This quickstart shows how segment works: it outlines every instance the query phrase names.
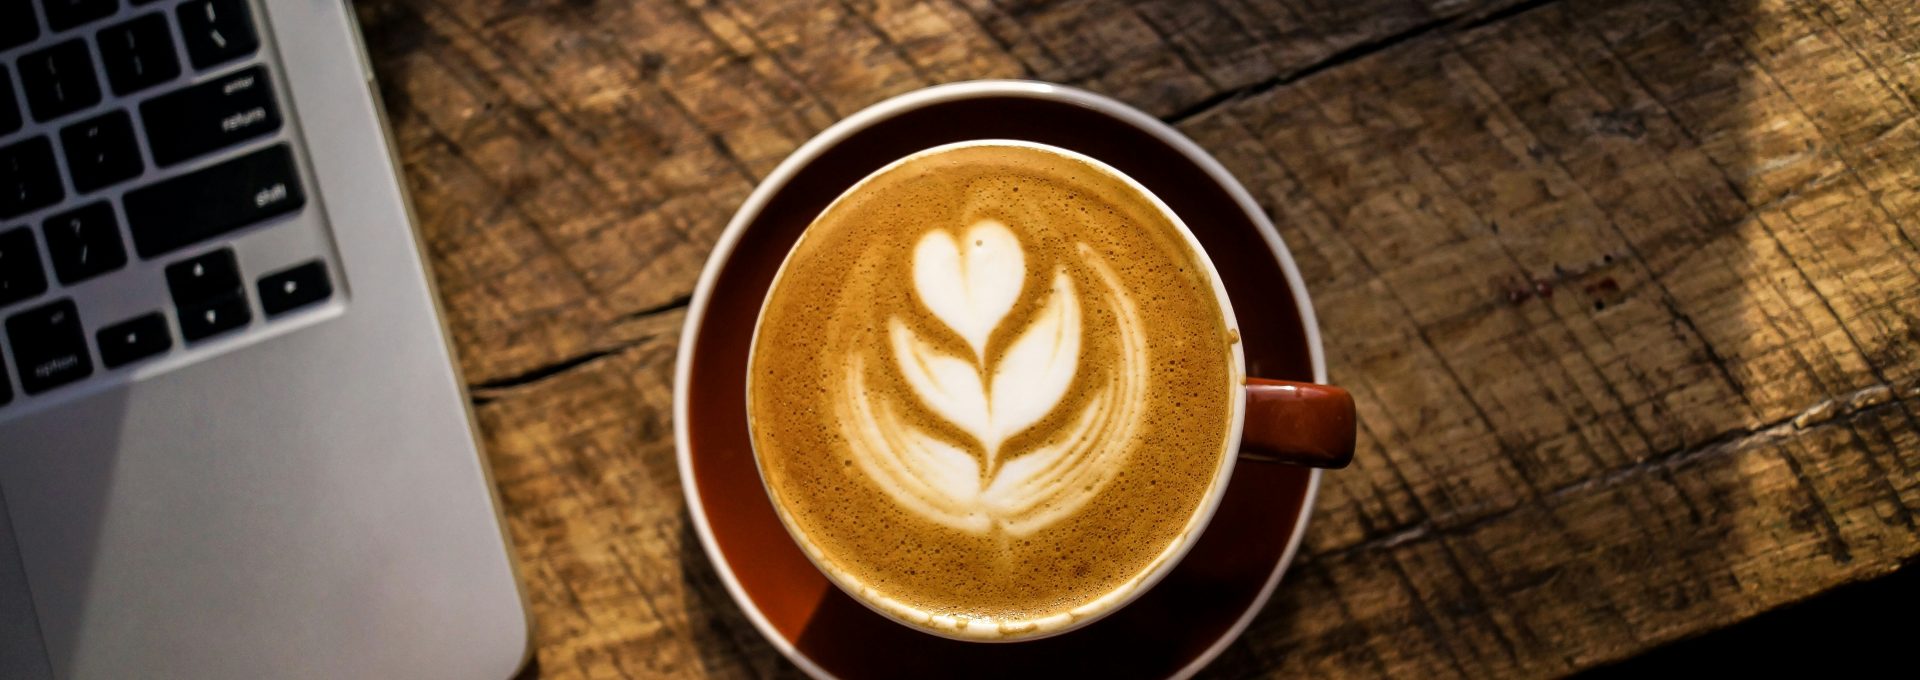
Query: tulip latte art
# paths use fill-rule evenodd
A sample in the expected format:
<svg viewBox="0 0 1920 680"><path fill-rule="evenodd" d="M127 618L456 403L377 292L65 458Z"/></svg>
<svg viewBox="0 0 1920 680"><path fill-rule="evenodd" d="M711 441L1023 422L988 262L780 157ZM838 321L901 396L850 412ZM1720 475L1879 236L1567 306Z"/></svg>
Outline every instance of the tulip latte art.
<svg viewBox="0 0 1920 680"><path fill-rule="evenodd" d="M1150 197L1105 168L1043 148L1010 143L952 147L908 157L859 185L814 220L777 277L762 314L753 349L747 402L756 455L778 511L815 562L861 600L908 621L963 636L1003 638L1044 634L1123 600L1191 536L1225 459L1240 379L1210 268Z"/></svg>

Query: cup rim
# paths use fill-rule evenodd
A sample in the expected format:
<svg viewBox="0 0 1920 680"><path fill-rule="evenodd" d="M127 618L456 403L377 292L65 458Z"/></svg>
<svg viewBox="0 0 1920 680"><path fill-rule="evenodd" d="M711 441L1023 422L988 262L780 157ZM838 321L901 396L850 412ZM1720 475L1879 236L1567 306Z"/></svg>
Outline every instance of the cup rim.
<svg viewBox="0 0 1920 680"><path fill-rule="evenodd" d="M677 462L683 491L695 532L729 595L770 645L812 678L835 677L802 652L771 623L736 576L710 524L695 478L689 417L691 405L689 391L695 349L716 284L748 226L761 214L767 203L807 165L853 135L896 116L933 105L978 98L1009 97L1060 102L1092 109L1156 138L1190 160L1229 195L1257 229L1286 279L1299 317L1314 381L1327 382L1324 350L1316 316L1297 263L1270 220L1243 185L1207 151L1170 125L1118 100L1078 88L1033 80L992 79L957 82L922 88L885 99L844 118L807 140L760 180L725 227L703 267L690 301L676 356L673 415ZM1298 554L1321 485L1323 470L1312 469L1296 520L1279 560L1251 603L1229 629L1173 677L1189 678L1219 656L1248 628Z"/></svg>
<svg viewBox="0 0 1920 680"><path fill-rule="evenodd" d="M872 181L915 160L942 153L976 147L1010 147L1030 149L1080 162L1120 182L1147 199L1148 204L1166 219L1200 261L1225 330L1229 338L1230 373L1227 388L1230 407L1228 434L1205 495L1171 543L1154 556L1150 567L1129 577L1119 586L1069 610L1037 618L999 621L998 628L1010 625L1053 626L1044 632L1007 636L965 634L972 626L952 627L909 623L907 612L932 620L940 618L910 605L885 598L897 612L868 599L876 596L855 591L869 586L825 564L817 546L801 532L773 492L752 433L756 423L750 411L746 419L762 486L786 531L801 548L805 557L835 585L857 602L892 621L922 633L964 642L987 643L1015 643L1044 639L1077 630L1098 621L1131 604L1165 578L1189 553L1215 517L1236 465L1245 427L1246 407L1246 361L1237 318L1219 271L1197 236L1171 207L1135 178L1101 160L1079 152L1044 143L1008 138L982 138L946 143L911 152L874 170L845 189L819 213L824 215ZM793 257L808 236L804 231L790 248L772 278L756 317L749 347L749 362L759 343L769 302L793 261ZM747 371L744 397L750 400L755 373ZM1072 612L1095 607L1097 611L1077 616ZM1050 623L1064 617L1065 623Z"/></svg>

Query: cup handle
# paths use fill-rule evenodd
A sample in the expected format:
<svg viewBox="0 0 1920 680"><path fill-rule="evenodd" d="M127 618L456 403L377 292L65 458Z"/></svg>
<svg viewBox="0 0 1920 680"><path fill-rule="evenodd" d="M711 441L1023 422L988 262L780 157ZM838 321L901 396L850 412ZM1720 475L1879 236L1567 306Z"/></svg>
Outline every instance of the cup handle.
<svg viewBox="0 0 1920 680"><path fill-rule="evenodd" d="M1346 467L1352 461L1356 436L1355 406L1350 393L1338 387L1310 383L1254 378L1246 380L1247 404L1240 456L1242 460L1279 463L1334 469Z"/></svg>

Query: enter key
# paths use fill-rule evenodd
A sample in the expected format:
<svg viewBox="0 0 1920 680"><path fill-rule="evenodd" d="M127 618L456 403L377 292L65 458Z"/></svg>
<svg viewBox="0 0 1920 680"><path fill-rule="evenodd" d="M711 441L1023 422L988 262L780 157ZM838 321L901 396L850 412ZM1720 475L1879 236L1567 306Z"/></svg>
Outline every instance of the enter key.
<svg viewBox="0 0 1920 680"><path fill-rule="evenodd" d="M256 65L225 76L151 99L139 107L156 164L167 166L276 132L282 124L267 71Z"/></svg>

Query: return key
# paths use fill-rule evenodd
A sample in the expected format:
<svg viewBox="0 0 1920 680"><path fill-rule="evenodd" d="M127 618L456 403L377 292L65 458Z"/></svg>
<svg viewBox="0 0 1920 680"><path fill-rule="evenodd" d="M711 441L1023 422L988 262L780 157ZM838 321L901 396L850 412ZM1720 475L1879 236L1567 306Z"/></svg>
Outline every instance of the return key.
<svg viewBox="0 0 1920 680"><path fill-rule="evenodd" d="M139 106L155 160L159 165L166 166L272 133L280 128L281 120L266 70L257 65L220 78L151 99Z"/></svg>

